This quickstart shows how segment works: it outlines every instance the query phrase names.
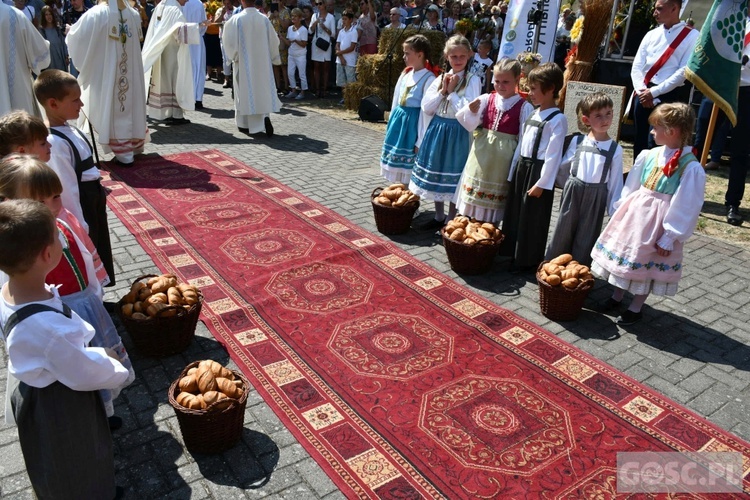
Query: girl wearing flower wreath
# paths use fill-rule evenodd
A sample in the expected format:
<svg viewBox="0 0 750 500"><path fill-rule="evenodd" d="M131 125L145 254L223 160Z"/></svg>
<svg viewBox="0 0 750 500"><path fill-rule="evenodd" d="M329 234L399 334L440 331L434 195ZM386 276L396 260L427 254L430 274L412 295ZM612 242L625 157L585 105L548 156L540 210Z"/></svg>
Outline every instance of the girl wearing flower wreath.
<svg viewBox="0 0 750 500"><path fill-rule="evenodd" d="M703 203L706 178L703 168L692 153L691 139L695 118L692 108L684 103L660 104L649 117L655 142L662 146L641 152L630 171L614 214L592 250L592 271L616 287L611 298L600 307L602 311L619 309L626 290L634 295L629 307L616 320L617 324L627 326L639 321L642 316L641 309L649 294L672 296L676 294L682 271L683 245L695 229Z"/></svg>
<svg viewBox="0 0 750 500"><path fill-rule="evenodd" d="M456 195L455 203L459 213L483 221L497 224L503 219L505 200L508 193L508 176L514 153L522 133L521 125L534 111L533 106L518 95L516 91L521 72L521 65L517 60L505 58L496 63L493 70L493 79L494 91L480 96L458 112L456 118L466 128L473 131L474 139Z"/></svg>
<svg viewBox="0 0 750 500"><path fill-rule="evenodd" d="M404 60L407 66L396 83L392 105L381 155L381 175L392 182L408 184L417 151L429 123L429 118L421 113L421 103L426 90L436 78L429 61L430 43L424 35L412 35L403 42Z"/></svg>

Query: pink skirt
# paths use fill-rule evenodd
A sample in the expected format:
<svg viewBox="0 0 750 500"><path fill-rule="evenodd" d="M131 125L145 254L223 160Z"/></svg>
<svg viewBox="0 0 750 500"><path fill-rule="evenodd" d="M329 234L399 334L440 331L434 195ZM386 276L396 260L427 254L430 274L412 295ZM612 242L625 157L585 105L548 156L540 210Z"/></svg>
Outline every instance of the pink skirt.
<svg viewBox="0 0 750 500"><path fill-rule="evenodd" d="M636 294L675 295L682 271L683 243L678 241L674 241L674 247L669 257L658 256L656 244L664 233L663 222L669 208L672 195L658 193L642 187L629 196L618 209L598 239L591 254L593 259L592 269L596 274L617 286Z"/></svg>

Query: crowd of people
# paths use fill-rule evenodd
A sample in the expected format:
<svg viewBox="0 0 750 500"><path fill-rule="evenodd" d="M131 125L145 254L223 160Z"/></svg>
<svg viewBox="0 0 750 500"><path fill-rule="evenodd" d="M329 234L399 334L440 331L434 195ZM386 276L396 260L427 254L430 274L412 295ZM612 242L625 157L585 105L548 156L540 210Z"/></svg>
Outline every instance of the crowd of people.
<svg viewBox="0 0 750 500"><path fill-rule="evenodd" d="M0 92L0 319L9 357L7 421L15 421L32 486L40 498L64 490L73 498L111 498L122 493L115 487L110 430L122 425L111 402L136 376L103 299L102 287L115 283L104 191L87 132L123 167L131 167L149 139L147 117L166 127L188 123L185 112L201 107L204 83L213 76L234 92L235 121L240 132L274 134L269 115L282 109L280 98L303 99L309 95L326 96L333 67L339 87L356 80L356 57L377 52L378 32L411 24L448 34L443 53L433 55L426 35L412 33L402 45L406 67L396 84L380 159L381 175L434 203L435 215L418 229L435 232L458 214L500 226L505 236L500 252L517 272L532 272L543 260L568 253L614 287L610 299L596 307L624 327L639 322L648 295L675 295L682 274L682 247L695 229L703 202L706 174L692 151L696 115L685 99L684 66L697 36L679 20L679 0L656 0L655 20L660 25L645 36L631 69L637 149L633 168L623 181L623 149L609 134L615 107L607 95L592 92L577 104L577 124L569 124L557 103L564 81L562 69L554 62L540 64L526 75L527 96L518 94L522 68L517 59L494 60L504 4L454 1L439 5L417 0L414 5L349 3L337 19L332 0L277 2L227 0L211 14L199 0L168 0L141 6L137 0L112 0L95 6L74 0L67 7L54 0L43 6L29 3L0 6L0 41L11 39L14 50L0 50L0 63L9 68L7 92ZM747 141L733 141L730 183L727 193L728 218L737 217L747 168ZM737 132L747 128L749 71L743 64ZM487 20L488 30L477 29L470 38L455 32L461 20L472 15ZM559 217L548 243L555 186L563 189ZM75 121L92 127L85 131L74 126ZM624 308L626 292L633 297Z"/></svg>

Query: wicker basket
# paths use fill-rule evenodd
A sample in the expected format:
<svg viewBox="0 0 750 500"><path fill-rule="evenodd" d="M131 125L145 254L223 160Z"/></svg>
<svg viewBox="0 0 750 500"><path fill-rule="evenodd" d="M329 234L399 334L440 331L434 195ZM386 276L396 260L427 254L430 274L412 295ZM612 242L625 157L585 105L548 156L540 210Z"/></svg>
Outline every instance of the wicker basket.
<svg viewBox="0 0 750 500"><path fill-rule="evenodd" d="M504 238L502 233L500 238L489 244L484 243L468 244L450 239L445 233L445 228L441 228L441 232L443 243L451 267L457 274L474 275L482 274L490 270L496 255Z"/></svg>
<svg viewBox="0 0 750 500"><path fill-rule="evenodd" d="M420 202L404 207L397 207L381 205L375 202L375 198L379 195L383 188L375 188L371 195L371 201L378 231L383 234L390 235L403 234L409 231L413 217L420 204Z"/></svg>
<svg viewBox="0 0 750 500"><path fill-rule="evenodd" d="M584 302L588 295L594 284L594 280L592 279L582 281L576 289L569 289L563 286L553 286L549 284L541 278L542 267L549 261L544 261L539 266L537 270L536 276L539 287L539 295L541 312L546 317L555 321L573 321L577 319L581 312Z"/></svg>
<svg viewBox="0 0 750 500"><path fill-rule="evenodd" d="M199 290L197 303L192 305L187 309L181 306L169 306L159 311L155 317L144 320L140 319L133 319L122 314L122 298L117 304L116 311L119 319L132 339L135 346L139 353L147 357L164 357L185 351L193 340L203 301L203 297ZM173 316L167 317L163 314L176 309L177 313ZM143 275L135 281L140 281L157 275Z"/></svg>
<svg viewBox="0 0 750 500"><path fill-rule="evenodd" d="M210 454L217 454L232 448L241 438L244 426L244 417L250 385L246 377L237 371L232 371L235 378L242 380L245 390L239 400L231 399L229 404L226 408L219 410L211 410L211 406L204 410L197 410L185 408L176 402L176 398L180 391L178 383L181 378L186 375L189 369L197 367L200 362L196 361L186 366L181 373L179 378L170 385L168 399L175 411L186 448L193 453Z"/></svg>

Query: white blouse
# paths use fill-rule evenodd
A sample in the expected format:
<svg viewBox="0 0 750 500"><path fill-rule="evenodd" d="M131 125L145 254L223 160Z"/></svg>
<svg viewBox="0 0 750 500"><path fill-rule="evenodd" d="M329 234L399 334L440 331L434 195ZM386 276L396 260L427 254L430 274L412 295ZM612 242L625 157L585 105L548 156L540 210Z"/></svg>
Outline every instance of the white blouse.
<svg viewBox="0 0 750 500"><path fill-rule="evenodd" d="M608 214L613 216L615 209L615 203L619 200L623 185L623 168L622 159L623 151L621 146L617 145L606 181L608 186L608 196L607 200ZM600 183L605 161L605 156L588 152L581 152L579 160L576 178L587 183ZM597 141L586 135L582 140L572 140L562 159L559 172L567 172L566 179L572 168L572 164L578 145L583 144L597 148L604 153L608 152L612 144L612 139L604 141Z"/></svg>
<svg viewBox="0 0 750 500"><path fill-rule="evenodd" d="M567 120L564 114L560 113L553 118L543 127L539 149L540 159L545 160L542 168L540 178L534 185L542 189L553 190L557 173L561 162L564 142L567 131ZM531 158L533 152L533 148L539 128L530 126L528 131L523 135L514 155L509 174L508 181L512 180L520 156ZM560 111L554 107L540 111L537 107L532 116L540 122L547 118L555 111Z"/></svg>
<svg viewBox="0 0 750 500"><path fill-rule="evenodd" d="M439 89L443 79L442 76L434 80L426 92L422 102L422 112L430 117L434 116L438 116L449 119L455 119L458 111L479 96L481 92L481 80L475 76L471 76L465 88L460 93L452 92L447 96L443 96ZM465 71L455 73L460 76L464 75ZM447 106L442 103L447 100ZM453 74L452 69L448 74Z"/></svg>
<svg viewBox="0 0 750 500"><path fill-rule="evenodd" d="M410 71L400 76L396 84L394 91L391 109L393 110L400 105L402 94L405 88L425 85L423 89L424 95L431 84L436 78L428 69L424 68L416 71ZM419 148L431 118L420 112L418 123L418 137L415 145ZM407 90L407 101L413 96ZM410 106L412 104L407 102Z"/></svg>
<svg viewBox="0 0 750 500"><path fill-rule="evenodd" d="M87 347L95 333L94 328L83 320L74 311L70 319L63 315L55 312L41 312L29 317L12 330L6 341L6 347L8 354L8 372L18 380L32 387L44 388L57 381L75 391L89 391L103 389L114 389L122 386L128 378L129 372L120 362L109 357L103 348ZM13 313L28 304L11 305L0 295L0 322L4 325ZM54 296L47 300L35 302L63 311L63 305L56 288L47 284L47 290ZM10 399L6 398L6 422L13 423L13 414L7 404Z"/></svg>
<svg viewBox="0 0 750 500"><path fill-rule="evenodd" d="M664 232L657 244L665 250L673 250L674 240L684 242L691 236L695 229L704 200L706 177L704 169L697 160L688 164L682 174L679 186L670 201L669 207L662 224ZM617 209L627 197L641 188L641 177L646 160L651 150L644 150L637 157L624 185L620 200L614 205ZM676 150L662 147L656 159L659 168L663 167ZM686 146L683 150L683 155L692 151L692 146Z"/></svg>

